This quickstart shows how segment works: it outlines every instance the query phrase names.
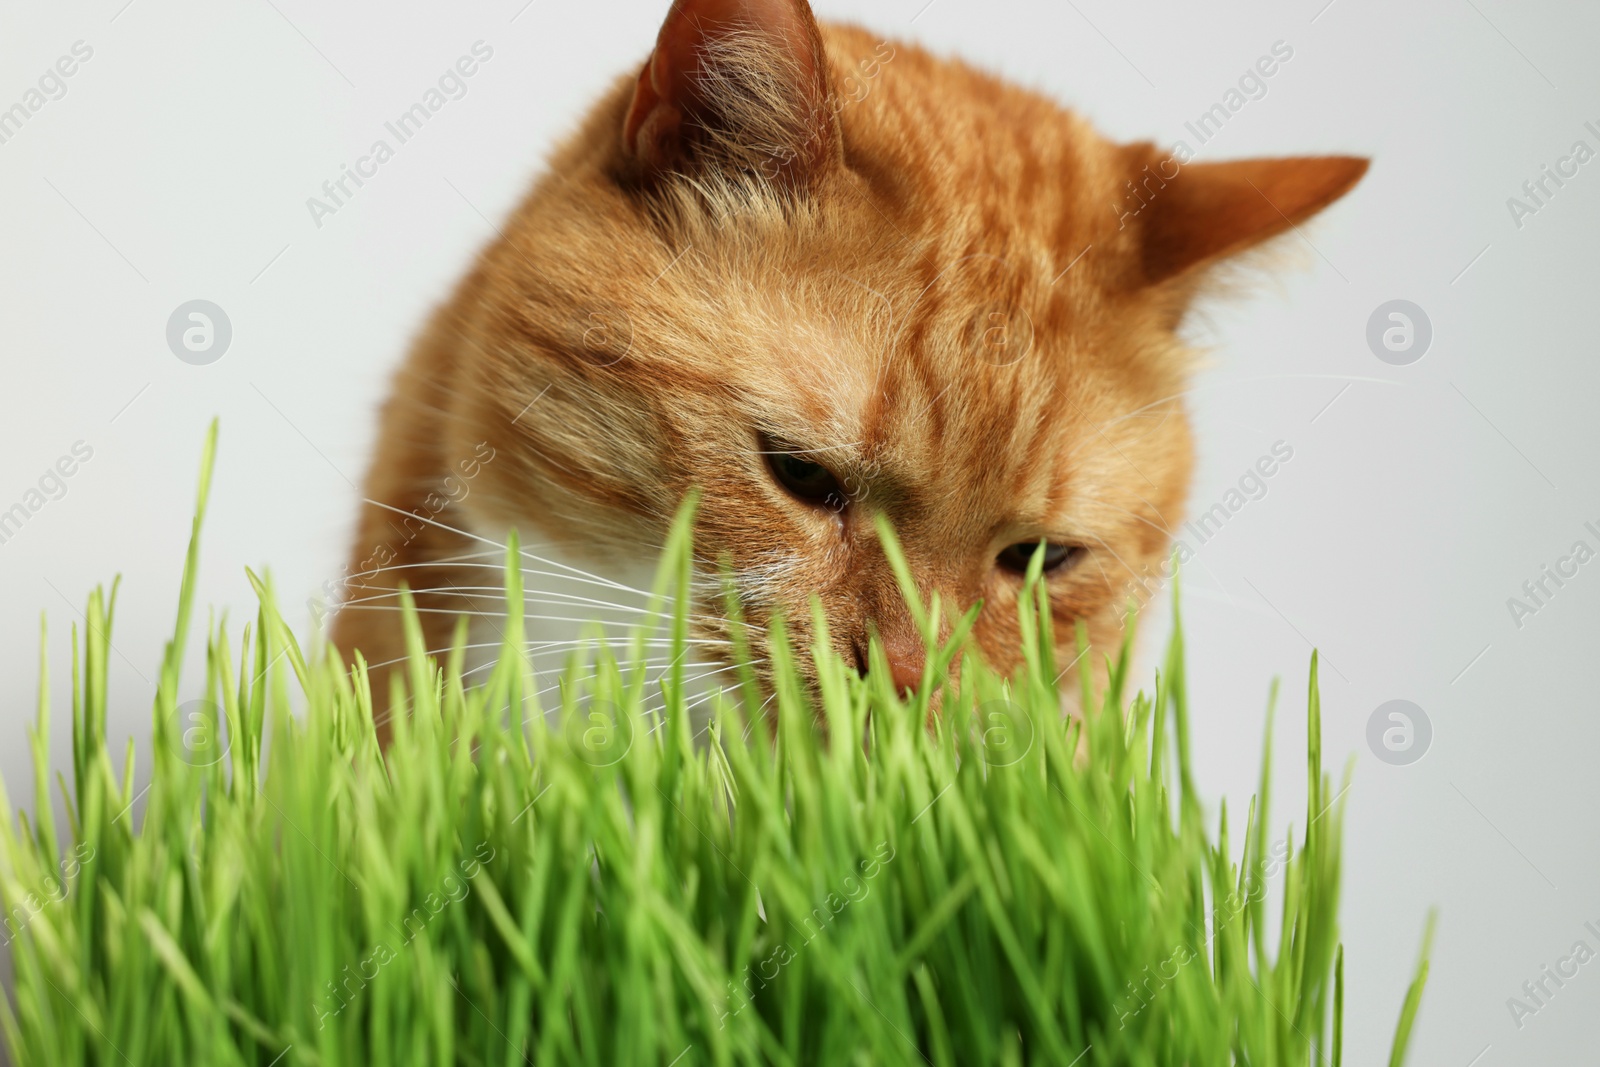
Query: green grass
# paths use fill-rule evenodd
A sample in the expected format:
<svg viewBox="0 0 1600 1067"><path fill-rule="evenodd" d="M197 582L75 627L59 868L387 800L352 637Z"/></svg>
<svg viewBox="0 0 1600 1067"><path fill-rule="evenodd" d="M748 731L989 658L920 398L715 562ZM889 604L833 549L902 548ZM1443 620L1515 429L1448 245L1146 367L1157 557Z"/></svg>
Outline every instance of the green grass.
<svg viewBox="0 0 1600 1067"><path fill-rule="evenodd" d="M636 668L643 644L613 660L601 646L573 656L559 687L559 727L547 727L532 674L514 612L498 663L482 688L463 688L460 650L435 667L412 628L414 710L381 753L372 726L369 678L298 649L263 582L258 616L234 649L220 624L206 638L206 696L197 720L178 690L215 440L212 428L178 612L155 703L149 789L137 798L133 748L116 761L105 732L112 601L96 591L74 645L71 780L59 780L67 826L52 818L48 688L40 686L32 817L0 810L0 877L16 983L0 1021L15 1062L30 1065L704 1064L1339 1064L1344 968L1338 930L1342 804L1322 768L1315 657L1308 700L1308 812L1299 836L1269 837L1267 760L1240 833L1203 818L1190 773L1181 627L1149 695L1126 695L1126 650L1086 721L1061 718L1049 618L1032 578L1023 604L1026 668L1003 680L968 661L934 728L926 728L927 693L903 702L874 671L864 680L818 651L822 707L808 704L781 634L774 636L777 730L767 730L749 671L718 704L711 745L693 743L677 669L658 690ZM661 569L658 628L682 650L689 540L680 521ZM1400 1016L1391 1063L1401 1063L1426 972L1426 951ZM959 653L959 630L934 662L943 667Z"/></svg>

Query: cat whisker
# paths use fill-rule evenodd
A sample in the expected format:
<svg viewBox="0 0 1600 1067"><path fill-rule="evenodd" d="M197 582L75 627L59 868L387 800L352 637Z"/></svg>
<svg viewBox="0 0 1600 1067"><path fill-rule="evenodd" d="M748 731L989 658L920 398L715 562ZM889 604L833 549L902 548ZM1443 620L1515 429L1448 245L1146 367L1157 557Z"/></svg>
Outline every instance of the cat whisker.
<svg viewBox="0 0 1600 1067"><path fill-rule="evenodd" d="M1116 554L1104 540L1098 537L1091 537L1114 556L1127 568L1131 576L1136 577L1140 575L1140 571L1132 567L1120 556ZM1218 586L1222 587L1222 582L1215 572L1204 560L1198 560L1199 564L1211 577L1217 581ZM1110 578L1104 574L1104 568L1101 572L1106 579L1108 587L1112 585ZM1174 531L1167 529L1163 531L1169 536L1175 536Z"/></svg>
<svg viewBox="0 0 1600 1067"><path fill-rule="evenodd" d="M569 647L543 647L536 649L525 649L524 654L530 659L557 654L568 654L578 650L577 646ZM409 653L408 655L368 664L369 672L409 662ZM652 666L671 662L668 657L656 657L630 662L627 666ZM455 646L424 649L423 656L436 658L448 655L454 651ZM502 647L499 642L470 643L461 647L465 650L472 650ZM465 678L478 671L491 668L495 665L495 660L463 671L460 677Z"/></svg>
<svg viewBox="0 0 1600 1067"><path fill-rule="evenodd" d="M643 668L647 678L654 674L654 682L659 683L688 649L684 649L678 656L652 656L618 667L625 672L635 668ZM562 672L547 672L545 677L554 679L534 693L536 697L548 696L567 684L582 686L600 678L601 668L597 665L590 665L595 668L578 678L570 678ZM740 665L716 661L689 660L680 664L684 669L697 670L708 668L700 673L687 675L682 682L687 685L735 669ZM463 681L494 669L498 661L491 661L462 671L461 676ZM374 716L374 725L380 726L387 722L398 712L405 711L402 707L388 709ZM769 661L766 656L751 656L749 666L756 667ZM404 661L392 660L367 666L369 671ZM565 651L559 648L543 648L529 656ZM463 647L499 647L501 642L484 642ZM428 655L436 655L451 649L429 650ZM668 638L661 638L658 642L670 642ZM532 719L523 719L524 725Z"/></svg>
<svg viewBox="0 0 1600 1067"><path fill-rule="evenodd" d="M755 727L756 721L762 718L767 708L776 697L776 691L772 691L759 706L755 715L750 716L746 722L742 737L744 742L748 742L751 734ZM702 732L710 728L710 721L702 728Z"/></svg>
<svg viewBox="0 0 1600 1067"><path fill-rule="evenodd" d="M559 689L563 684L580 685L591 682L600 677L601 670L597 667L588 673L570 680L563 672L547 672L544 677L551 680L549 684L535 691L537 695L542 696ZM645 667L647 676L654 672L657 683L672 665L670 659L657 658L628 665L623 671L637 667ZM473 675L491 671L497 664L490 662L462 672L463 680ZM713 662L692 661L683 666L697 668L719 666ZM684 679L686 683L701 676Z"/></svg>
<svg viewBox="0 0 1600 1067"><path fill-rule="evenodd" d="M576 578L583 581L642 596L649 596L646 592L557 561L550 560L519 547L519 555L542 565L556 567L567 573L559 576ZM429 518L423 517L368 497L364 502L379 508L415 519L441 530L505 551L508 546L482 535Z"/></svg>
<svg viewBox="0 0 1600 1067"><path fill-rule="evenodd" d="M412 607L417 614L438 614L496 619L505 617L503 612L477 611L446 608ZM607 620L530 613L524 615L524 619L545 622L570 623L579 625L590 624L602 624ZM364 611L385 611L401 613L405 610L401 604L372 604L352 601L343 607L353 610ZM685 643L693 643L710 639L685 636Z"/></svg>
<svg viewBox="0 0 1600 1067"><path fill-rule="evenodd" d="M1090 537L1103 547L1121 563L1130 576L1130 583L1136 580L1140 575L1140 571L1132 567L1102 539L1097 537ZM1115 589L1115 584L1103 567L1097 563L1108 588ZM1211 573L1213 578L1217 577L1207 566L1206 570Z"/></svg>
<svg viewBox="0 0 1600 1067"><path fill-rule="evenodd" d="M736 665L728 664L700 674L689 676L683 679L683 684L697 682L735 668ZM542 696L560 689L566 679L558 679L554 684L539 691L538 695ZM578 685L595 680L600 674L596 672L574 682ZM647 711L659 712L665 707L664 706L647 708ZM530 715L522 721L524 726L533 719ZM659 674L655 680L658 684L662 679ZM714 691L705 697L715 695Z"/></svg>
<svg viewBox="0 0 1600 1067"><path fill-rule="evenodd" d="M685 703L683 709L683 714L688 714L698 707L714 699L725 692L725 687L719 686ZM710 672L704 675L697 676L694 680L699 681L731 669L737 665L729 665L722 670ZM709 722L694 733L693 739L697 740L709 725ZM652 727L647 733L653 733L667 722L663 718L657 725ZM653 708L650 710L665 711L664 703L660 708ZM691 679L685 679L686 683Z"/></svg>
<svg viewBox="0 0 1600 1067"><path fill-rule="evenodd" d="M1089 539L1099 545L1119 562L1131 574L1139 573L1129 566L1122 556L1115 551L1104 539L1090 534ZM1096 564L1107 587L1114 590L1115 584L1103 565L1096 559Z"/></svg>
<svg viewBox="0 0 1600 1067"><path fill-rule="evenodd" d="M635 604L626 604L584 596L555 589L536 588L530 591L541 596L532 596L525 592L524 599L528 602L570 606L589 605L637 614L655 614L665 617L671 613L663 608L653 612L648 608ZM504 588L500 585L468 585L453 584L446 586L437 586L408 590L413 596L453 594L467 596L482 594L487 599L504 600ZM346 604L384 597L399 597L399 588L379 584L353 583L347 587L354 590L376 592L380 597L345 600ZM525 570L523 574L563 577ZM700 614L689 617L708 620L715 617ZM541 597L562 597L558 600L539 599Z"/></svg>
<svg viewBox="0 0 1600 1067"><path fill-rule="evenodd" d="M596 599L559 591L539 589L534 591L543 595L535 597L524 594L524 601L555 606L589 606L638 614L667 615L666 611L651 612L644 607ZM412 596L441 595L481 596L485 599L505 600L502 586L476 586L450 585L407 590ZM377 596L351 599L343 602L347 604L379 599L398 598L401 590L382 586L352 586L357 590L377 592Z"/></svg>
<svg viewBox="0 0 1600 1067"><path fill-rule="evenodd" d="M1174 532L1168 524L1155 522L1138 513L1115 504L1098 496L1080 490L1077 496L1095 504L1126 515L1169 537L1173 536ZM1159 509L1155 509L1152 504L1152 509L1160 516ZM1140 497L1141 501L1149 505L1149 502Z"/></svg>
<svg viewBox="0 0 1600 1067"><path fill-rule="evenodd" d="M422 561L418 563L393 563L356 574L343 584L349 589L392 589L391 585L374 584L373 577L407 569L449 569L454 572L463 569L482 569L503 575L506 568L500 563L471 563L465 556ZM531 568L523 568L517 572L526 577L553 577L573 582L572 574L562 574ZM718 584L707 576L691 580L691 587L698 589L717 589ZM454 585L453 589L482 589L504 592L504 584L490 585ZM576 598L576 593L563 593L556 590L543 590L553 595ZM583 582L590 585L596 582Z"/></svg>
<svg viewBox="0 0 1600 1067"><path fill-rule="evenodd" d="M1186 398L1201 391L1261 382L1316 380L1339 381L1389 385L1401 384L1391 379L1366 376L1331 374L1300 373L1293 374L1258 375L1203 381L1198 381L1187 388L1115 416L1102 422L1100 426L1107 426L1137 417L1147 410Z"/></svg>

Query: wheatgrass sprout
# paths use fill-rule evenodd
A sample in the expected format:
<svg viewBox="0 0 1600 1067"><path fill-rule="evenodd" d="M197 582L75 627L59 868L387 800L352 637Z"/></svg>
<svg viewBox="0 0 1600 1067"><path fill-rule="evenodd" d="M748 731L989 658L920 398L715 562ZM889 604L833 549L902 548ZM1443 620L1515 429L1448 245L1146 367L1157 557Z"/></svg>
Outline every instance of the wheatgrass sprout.
<svg viewBox="0 0 1600 1067"><path fill-rule="evenodd" d="M192 541L153 712L151 766L110 752L105 731L113 596L95 592L73 640L71 778L59 781L66 819L58 825L49 777L53 696L40 682L31 815L0 798L0 884L15 980L0 1017L13 1061L28 1065L622 1065L761 1064L1100 1065L1339 1065L1344 966L1338 928L1343 802L1322 766L1315 656L1308 700L1308 810L1297 835L1273 836L1268 807L1271 710L1259 792L1232 836L1226 807L1209 822L1191 781L1181 624L1150 692L1128 695L1129 653L1109 665L1104 693L1084 681L1085 718L1062 717L1049 615L1034 568L1022 600L1026 666L1003 679L969 656L929 725L929 690L961 651L961 629L931 656L930 685L906 700L875 670L861 678L826 648L790 649L780 627L762 638L770 690L744 665L717 703L709 739L692 737L684 679L691 556L687 508L666 548L655 609L630 648L581 647L560 671L535 673L513 610L498 661L479 687L462 683L463 649L429 660L410 614L411 657L390 747L379 750L371 674L299 649L262 580L258 615L235 645L221 623L207 628L204 694L180 693L216 427L205 449ZM1401 1063L1426 974L1426 951L1400 1016L1391 1063ZM645 677L642 642L666 635L677 667ZM509 603L522 603L516 538L506 548ZM794 667L799 655L815 659L821 697L812 699Z"/></svg>

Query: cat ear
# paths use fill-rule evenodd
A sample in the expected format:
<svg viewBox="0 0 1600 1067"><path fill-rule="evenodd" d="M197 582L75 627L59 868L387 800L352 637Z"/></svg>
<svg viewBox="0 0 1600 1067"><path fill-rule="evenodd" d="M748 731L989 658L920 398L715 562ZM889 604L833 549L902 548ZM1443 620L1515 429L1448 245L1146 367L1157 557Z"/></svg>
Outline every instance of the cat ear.
<svg viewBox="0 0 1600 1067"><path fill-rule="evenodd" d="M716 169L754 175L795 188L808 185L842 155L842 144L831 100L826 60L818 27L806 0L675 0L660 32L653 54L642 70L622 130L623 151L635 173L642 177Z"/></svg>
<svg viewBox="0 0 1600 1067"><path fill-rule="evenodd" d="M1366 172L1369 161L1361 157L1335 156L1255 159L1223 162L1179 164L1174 157L1163 157L1148 146L1134 146L1141 169L1129 179L1129 191L1122 211L1125 225L1132 217L1140 226L1140 252L1144 279L1149 285L1163 282L1247 249L1300 224L1348 192Z"/></svg>

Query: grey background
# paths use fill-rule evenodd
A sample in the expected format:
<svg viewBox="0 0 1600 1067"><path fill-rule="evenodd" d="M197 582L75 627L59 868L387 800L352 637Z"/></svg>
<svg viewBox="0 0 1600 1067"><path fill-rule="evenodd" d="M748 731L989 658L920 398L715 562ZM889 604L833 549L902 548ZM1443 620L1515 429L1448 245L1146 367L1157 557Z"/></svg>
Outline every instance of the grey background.
<svg viewBox="0 0 1600 1067"><path fill-rule="evenodd" d="M1441 908L1440 937L1411 1062L1422 1065L1595 1063L1600 963L1589 964L1518 1030L1505 1002L1600 922L1600 717L1595 716L1600 562L1592 562L1518 629L1505 602L1600 521L1595 300L1600 161L1591 162L1519 229L1505 201L1600 125L1599 14L1591 5L1474 0L1155 3L899 0L871 5L828 1L818 10L963 56L1080 109L1112 136L1173 141L1279 39L1295 54L1204 149L1201 159L1340 150L1374 157L1368 179L1299 240L1302 264L1195 318L1190 333L1211 352L1189 398L1200 433L1195 511L1210 506L1278 439L1295 455L1201 550L1185 576L1197 774L1211 804L1253 790L1268 680L1281 674L1276 821L1304 826L1304 692L1311 644L1321 647L1327 762L1355 761L1346 842L1347 1063L1382 1063L1430 905ZM74 2L0 5L0 108L12 104L80 38L95 54L0 152L4 385L0 397L0 510L12 504L80 438L95 455L0 553L0 765L15 796L29 783L23 723L32 713L39 612L51 620L57 739L65 738L66 634L90 587L120 571L111 743L146 734L151 684L173 613L202 434L213 413L224 423L199 599L245 621L253 603L242 567L270 565L286 601L299 602L340 567L384 383L410 337L597 91L647 53L666 0L315 4L305 0ZM344 208L315 228L304 204L480 38L495 56ZM1433 321L1432 349L1409 367L1380 363L1364 341L1369 313L1397 297L1417 302ZM1409 767L1384 764L1365 745L1368 716L1389 699L1414 700L1432 719L1432 750ZM209 367L180 363L164 341L169 314L194 298L217 302L232 318L232 348ZM1152 619L1144 676L1170 622Z"/></svg>

